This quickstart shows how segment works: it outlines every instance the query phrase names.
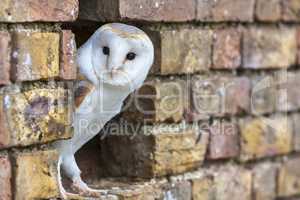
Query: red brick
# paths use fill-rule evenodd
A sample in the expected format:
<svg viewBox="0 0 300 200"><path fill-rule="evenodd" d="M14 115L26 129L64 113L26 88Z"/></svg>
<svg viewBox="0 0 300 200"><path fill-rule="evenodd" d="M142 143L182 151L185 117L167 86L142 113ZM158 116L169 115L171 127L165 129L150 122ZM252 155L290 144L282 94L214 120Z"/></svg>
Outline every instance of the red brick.
<svg viewBox="0 0 300 200"><path fill-rule="evenodd" d="M10 63L11 45L10 47L11 38L9 33L5 31L0 31L0 58L1 56L0 63L0 85L9 84L10 80Z"/></svg>
<svg viewBox="0 0 300 200"><path fill-rule="evenodd" d="M242 77L229 77L227 82L225 86L225 99L224 104L225 102L224 109L224 113L227 114L239 114L245 112L249 112L250 108L250 99L251 85L251 81L246 77L240 76Z"/></svg>
<svg viewBox="0 0 300 200"><path fill-rule="evenodd" d="M15 0L2 0L0 10L0 22L21 22L44 21L73 21L77 18L78 12L79 7L78 0L63 0L65 1L57 0L44 1L28 0L21 0L23 1Z"/></svg>
<svg viewBox="0 0 300 200"><path fill-rule="evenodd" d="M273 22L275 21L279 21L281 17L281 0L267 0L269 1L263 0L257 0L256 5L256 11L255 9L256 19L257 19L261 21L269 21Z"/></svg>
<svg viewBox="0 0 300 200"><path fill-rule="evenodd" d="M254 11L254 5L255 1L253 0L214 0L215 1L207 0L197 0L198 4L197 9L197 20L204 21L216 22L231 21L241 21L246 22L253 21Z"/></svg>
<svg viewBox="0 0 300 200"><path fill-rule="evenodd" d="M208 156L211 159L220 159L236 157L239 153L239 140L237 128L236 124L233 122L227 122L222 120L218 121L220 120L214 122L212 126L210 128L210 140Z"/></svg>
<svg viewBox="0 0 300 200"><path fill-rule="evenodd" d="M284 21L288 21L299 22L300 20L300 1L298 0L282 0L282 5L283 9L282 14L283 12L282 17Z"/></svg>
<svg viewBox="0 0 300 200"><path fill-rule="evenodd" d="M287 68L297 63L296 62L297 47L296 42L296 32L294 28L289 28L285 27L281 28L271 27L253 27L245 30L243 36L243 67L246 68L255 69L278 68Z"/></svg>
<svg viewBox="0 0 300 200"><path fill-rule="evenodd" d="M0 199L3 200L11 200L12 198L12 190L11 185L12 173L11 164L9 159L7 155L0 155L0 193Z"/></svg>
<svg viewBox="0 0 300 200"><path fill-rule="evenodd" d="M195 12L196 2L193 0L188 0L184 1L178 0L158 0L154 1L142 0L114 0L110 1L102 0L88 0L90 1L80 0L80 7L81 9L80 14L80 18L83 19L99 21L114 21L127 19L128 20L156 21L189 21L195 19Z"/></svg>
<svg viewBox="0 0 300 200"><path fill-rule="evenodd" d="M228 75L200 75L198 76L194 76L191 83L191 102L190 111L186 113L187 119L196 120L207 119L211 115L216 116L233 115L241 113L249 110L250 100L250 82L247 77L235 77Z"/></svg>
<svg viewBox="0 0 300 200"><path fill-rule="evenodd" d="M238 30L232 29L221 29L223 30L218 30L214 33L213 54L213 64L212 68L217 69L231 69L239 67L241 64L241 54L240 50L241 42L241 34Z"/></svg>
<svg viewBox="0 0 300 200"><path fill-rule="evenodd" d="M61 34L60 49L60 78L67 80L77 79L76 78L77 71L76 56L76 50L75 35L69 30L63 30Z"/></svg>
<svg viewBox="0 0 300 200"><path fill-rule="evenodd" d="M197 75L192 78L191 85L191 107L187 114L186 112L186 117L188 121L196 121L206 119L211 115L217 116L222 114L222 104L224 96L218 92L220 89L224 88L222 85L220 86L221 79L219 79L220 77L215 76L201 75Z"/></svg>

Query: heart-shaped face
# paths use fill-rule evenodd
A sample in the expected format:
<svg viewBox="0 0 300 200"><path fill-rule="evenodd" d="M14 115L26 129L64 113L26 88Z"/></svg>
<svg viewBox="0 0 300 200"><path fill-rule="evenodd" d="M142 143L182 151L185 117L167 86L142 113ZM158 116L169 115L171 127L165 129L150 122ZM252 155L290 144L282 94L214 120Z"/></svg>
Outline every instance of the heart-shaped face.
<svg viewBox="0 0 300 200"><path fill-rule="evenodd" d="M83 59L90 63L90 66L80 71L87 76L92 75L92 73L102 82L116 86L124 86L129 87L134 90L141 86L147 75L153 63L154 57L154 50L152 42L146 34L141 30L135 27L118 23L114 23L110 24L107 24L98 29L83 47L79 49L78 59L81 64ZM89 50L87 50L87 46L89 46Z"/></svg>

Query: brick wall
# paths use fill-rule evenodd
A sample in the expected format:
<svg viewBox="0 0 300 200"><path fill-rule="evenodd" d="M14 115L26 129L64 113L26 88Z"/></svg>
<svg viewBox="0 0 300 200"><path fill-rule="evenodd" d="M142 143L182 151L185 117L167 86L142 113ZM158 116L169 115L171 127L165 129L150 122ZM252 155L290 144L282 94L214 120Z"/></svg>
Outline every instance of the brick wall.
<svg viewBox="0 0 300 200"><path fill-rule="evenodd" d="M136 25L145 30L154 42L156 59L145 85L128 99L121 114L109 123L101 136L95 138L79 151L77 157L85 180L96 187L109 188L118 200L154 199L165 200L261 200L300 199L300 122L300 5L299 0L184 0L114 0L110 1L100 0L81 1L71 0L31 1L4 0L0 8L0 92L0 199L49 199L58 198L55 169L57 154L50 146L51 142L72 136L71 118L72 106L72 82L76 77L74 57L76 52L75 37L78 45L82 44L97 27L106 22L119 21Z"/></svg>
<svg viewBox="0 0 300 200"><path fill-rule="evenodd" d="M59 193L56 178L57 152L52 149L49 144L56 140L70 138L73 134L71 125L72 121L71 115L72 111L72 80L76 78L76 67L75 63L76 47L74 35L70 30L66 30L60 27L60 22L71 22L77 19L79 9L77 0L60 1L60 0L43 1L27 0L23 1L13 0L5 0L0 7L0 117L0 200L21 199L48 199L58 197Z"/></svg>

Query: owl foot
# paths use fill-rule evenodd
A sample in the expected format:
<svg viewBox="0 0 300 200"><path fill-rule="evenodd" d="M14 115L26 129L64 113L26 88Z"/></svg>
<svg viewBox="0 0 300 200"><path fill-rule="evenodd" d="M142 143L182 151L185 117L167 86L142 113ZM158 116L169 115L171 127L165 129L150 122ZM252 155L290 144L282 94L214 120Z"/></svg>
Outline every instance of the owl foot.
<svg viewBox="0 0 300 200"><path fill-rule="evenodd" d="M65 200L72 199L76 197L78 197L78 195L73 193L66 192L66 190L61 186L63 185L59 185L59 190L61 199Z"/></svg>
<svg viewBox="0 0 300 200"><path fill-rule="evenodd" d="M73 198L79 195L77 195L72 193L66 192L66 191L63 186L62 181L60 168L61 166L61 159L59 159L57 168L58 172L57 174L58 186L61 199L66 200L71 199L75 199Z"/></svg>
<svg viewBox="0 0 300 200"><path fill-rule="evenodd" d="M108 191L106 190L101 190L93 189L89 188L87 184L85 183L80 179L76 179L74 180L73 181L72 186L71 186L74 191L78 192L79 195L90 197L101 197L103 195L107 195Z"/></svg>

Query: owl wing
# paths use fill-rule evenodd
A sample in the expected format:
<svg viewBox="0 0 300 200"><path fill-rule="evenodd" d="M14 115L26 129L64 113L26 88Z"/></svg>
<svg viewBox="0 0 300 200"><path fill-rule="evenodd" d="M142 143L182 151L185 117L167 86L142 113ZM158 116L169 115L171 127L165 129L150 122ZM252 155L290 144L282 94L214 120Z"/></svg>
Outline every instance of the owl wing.
<svg viewBox="0 0 300 200"><path fill-rule="evenodd" d="M79 108L82 103L86 97L87 96L95 89L95 87L84 75L79 72L78 72L77 76L77 80L75 84L74 91L74 100L76 109Z"/></svg>

